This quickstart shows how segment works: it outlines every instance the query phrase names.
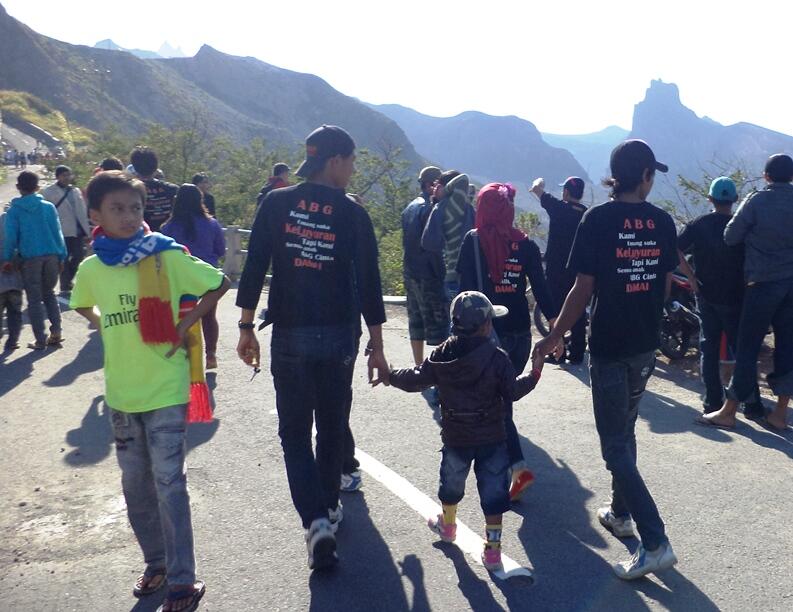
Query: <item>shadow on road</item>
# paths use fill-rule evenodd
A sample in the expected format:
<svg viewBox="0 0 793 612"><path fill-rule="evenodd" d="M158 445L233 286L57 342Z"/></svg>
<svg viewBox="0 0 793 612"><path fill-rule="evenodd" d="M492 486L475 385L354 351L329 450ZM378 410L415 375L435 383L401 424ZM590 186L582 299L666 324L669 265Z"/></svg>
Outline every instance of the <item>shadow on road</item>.
<svg viewBox="0 0 793 612"><path fill-rule="evenodd" d="M315 612L326 612L330 610L362 611L375 609L381 611L429 610L421 604L427 600L420 561L410 554L402 563L404 573L414 584L414 605L417 601L419 606L411 607L406 596L399 570L392 557L388 546L372 521L364 492L342 496L345 518L337 536L340 564L331 572L313 572L309 581L311 596L310 611Z"/></svg>
<svg viewBox="0 0 793 612"><path fill-rule="evenodd" d="M468 602L470 610L503 610L502 606L495 600L488 580L481 579L472 568L464 553L455 545L441 542L437 542L432 545L442 551L445 556L452 561L458 578L458 587ZM499 586L509 601L509 594L514 590L499 580Z"/></svg>
<svg viewBox="0 0 793 612"><path fill-rule="evenodd" d="M606 539L614 536L594 527L585 504L594 494L581 484L575 473L561 460L554 461L545 451L523 437L522 446L527 463L537 476L537 482L525 493L522 501L513 505L513 510L524 518L518 535L534 567L536 583L529 589L519 589L516 595L504 591L511 610L538 609L552 601L554 610L579 610L583 600L589 609L616 609L615 602L620 610L647 610L647 604L637 591L658 602L668 609L707 611L719 609L708 597L676 570L668 571L659 576L666 588L648 579L627 583L616 578L609 563L593 549L606 549ZM626 557L633 553L638 545L638 539L624 541ZM606 487L610 481L604 466L603 481Z"/></svg>
<svg viewBox="0 0 793 612"><path fill-rule="evenodd" d="M99 370L103 367L102 347L100 334L96 331L92 331L87 342L81 346L77 354L71 362L65 365L48 380L44 381L44 385L52 387L61 387L71 385L80 375Z"/></svg>
<svg viewBox="0 0 793 612"><path fill-rule="evenodd" d="M8 362L8 357L15 353L4 353L0 358L0 364L2 364L2 375L0 378L0 396L1 398L33 375L34 365L37 361L48 356L57 351L57 349L49 349L40 351L24 348L16 350L18 355L20 351L27 351L26 353L17 358L12 361Z"/></svg>

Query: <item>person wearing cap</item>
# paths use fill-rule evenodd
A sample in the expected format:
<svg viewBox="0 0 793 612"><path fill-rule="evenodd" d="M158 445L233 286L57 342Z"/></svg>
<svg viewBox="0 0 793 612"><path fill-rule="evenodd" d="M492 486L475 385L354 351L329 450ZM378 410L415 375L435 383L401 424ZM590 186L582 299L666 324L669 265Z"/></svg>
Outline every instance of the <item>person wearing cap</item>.
<svg viewBox="0 0 793 612"><path fill-rule="evenodd" d="M734 355L744 289L743 272L744 250L742 245L728 246L724 241L724 231L732 216L732 207L738 198L737 187L731 178L722 176L713 180L709 190L708 199L714 207L713 212L702 216L687 224L678 237L680 267L686 273L696 297L701 324L700 344L701 376L706 388L703 409L706 414L720 409L725 399L720 369L720 352L722 335L726 335L727 345ZM745 415L750 416L765 416L757 387L745 407ZM693 269L685 258L686 253L692 255Z"/></svg>
<svg viewBox="0 0 793 612"><path fill-rule="evenodd" d="M611 200L586 211L577 230L568 265L577 274L575 283L550 334L535 346L533 359L542 358L557 349L565 334L581 316L591 298L590 372L595 422L605 463L612 476L612 501L596 513L600 523L618 537L634 537L634 520L642 541L632 559L613 566L615 573L622 579L633 579L673 566L677 561L655 503L637 467L635 427L640 401L655 364L655 354L660 345L660 326L663 308L671 285L671 274L678 264L675 224L669 214L645 200L653 187L656 172L667 172L669 167L658 162L649 146L642 140L628 140L617 146L610 155L611 178L604 183L611 188Z"/></svg>
<svg viewBox="0 0 793 612"><path fill-rule="evenodd" d="M744 277L746 287L738 334L735 369L727 393L727 398L720 410L703 416L702 421L716 426L730 428L735 426L738 403L751 398L756 384L756 367L757 359L769 326L774 329L774 371L768 375L768 383L778 400L774 411L766 417L767 424L774 429L783 430L787 428L788 406L793 390L793 230L793 158L783 153L768 158L764 172L767 187L746 197L725 229L724 238L728 245L745 245Z"/></svg>
<svg viewBox="0 0 793 612"><path fill-rule="evenodd" d="M559 186L563 188L561 200L544 191L545 184L542 178L535 179L531 190L540 200L540 204L549 216L549 225L547 245L545 256L546 268L545 274L557 309L560 309L575 280L575 273L570 270L567 265L577 227L587 208L581 204L586 183L580 177L570 177ZM582 363L586 346L586 311L571 329L571 336L567 354L562 357L574 365Z"/></svg>
<svg viewBox="0 0 793 612"><path fill-rule="evenodd" d="M523 372L529 358L531 347L531 321L527 297L527 280L543 313L551 322L559 313L546 284L539 247L522 231L513 227L515 214L514 200L516 192L511 184L491 183L482 188L478 196L475 224L475 229L467 233L463 241L457 268L460 276L461 291L480 290L495 304L506 306L509 315L494 321L494 328L500 345L507 353L516 372ZM514 421L511 402L505 405L506 417L507 446L510 462L511 476L510 499L517 500L534 480L534 474L527 467Z"/></svg>
<svg viewBox="0 0 793 612"><path fill-rule="evenodd" d="M407 299L407 308L410 340L415 364L420 365L424 359L424 345L437 346L448 337L449 317L444 290L445 268L442 254L424 249L421 244L422 235L433 206L432 197L435 184L443 172L438 167L429 166L421 170L418 181L422 192L404 210L401 215L403 252L403 277Z"/></svg>
<svg viewBox="0 0 793 612"><path fill-rule="evenodd" d="M260 191L257 197L257 207L260 206L267 194L276 189L284 188L289 186L289 175L290 169L287 164L280 162L274 165L272 171L272 175L267 181Z"/></svg>
<svg viewBox="0 0 793 612"><path fill-rule="evenodd" d="M517 376L507 354L492 341L493 318L508 314L504 306L494 306L484 294L476 291L463 291L451 303L452 336L434 350L430 357L414 368L392 370L389 377L391 385L408 392L419 392L434 385L439 389L441 409L441 435L443 443L438 496L442 505L442 513L428 521L428 527L447 543L455 540L457 506L464 496L466 480L473 462L482 510L485 516L485 544L481 559L488 570L501 569L502 514L510 509L509 486L509 458L506 446L505 407L529 393L540 380L542 361L530 373Z"/></svg>
<svg viewBox="0 0 793 612"><path fill-rule="evenodd" d="M209 189L211 188L211 183L207 174L203 172L197 173L193 176L191 181L193 185L197 186L202 193L204 205L211 216L216 218L216 206L213 194L209 193Z"/></svg>
<svg viewBox="0 0 793 612"><path fill-rule="evenodd" d="M58 165L55 170L56 182L42 190L42 197L56 206L67 251L67 257L63 264L62 270L60 274L60 289L62 293L69 293L73 286L73 281L79 266L85 257L86 242L90 239L91 232L88 220L87 209L80 190L72 184L73 176L71 168L64 165Z"/></svg>
<svg viewBox="0 0 793 612"><path fill-rule="evenodd" d="M355 143L348 133L338 126L321 126L306 138L306 157L297 172L306 182L271 192L256 214L236 301L241 310L238 355L247 365L260 367L260 347L254 332L254 317L268 269L273 268L265 324L273 323L270 366L274 381L280 436L292 499L304 527L309 567L317 570L337 563L335 532L342 518L339 490L343 463L348 407L362 315L369 329L369 381L388 383L388 365L383 351L382 324L386 321L379 270L377 242L367 210L344 192L354 172ZM317 432L316 456L312 447L312 425L315 421Z"/></svg>

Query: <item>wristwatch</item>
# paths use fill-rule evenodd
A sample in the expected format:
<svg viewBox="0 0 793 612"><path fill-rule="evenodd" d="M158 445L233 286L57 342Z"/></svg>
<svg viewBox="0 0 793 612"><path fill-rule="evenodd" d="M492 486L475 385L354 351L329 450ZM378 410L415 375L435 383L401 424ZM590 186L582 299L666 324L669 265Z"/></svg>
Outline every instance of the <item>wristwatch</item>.
<svg viewBox="0 0 793 612"><path fill-rule="evenodd" d="M251 330L255 329L256 325L255 323L251 322L246 322L238 321L238 328L241 330Z"/></svg>

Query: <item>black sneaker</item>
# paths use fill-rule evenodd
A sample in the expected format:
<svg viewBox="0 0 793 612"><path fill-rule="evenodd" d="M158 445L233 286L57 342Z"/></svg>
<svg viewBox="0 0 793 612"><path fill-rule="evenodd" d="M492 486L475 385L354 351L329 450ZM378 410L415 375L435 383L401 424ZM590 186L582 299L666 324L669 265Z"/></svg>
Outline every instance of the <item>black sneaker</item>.
<svg viewBox="0 0 793 612"><path fill-rule="evenodd" d="M323 569L331 567L338 562L338 557L336 551L336 540L333 529L329 520L325 518L314 520L310 527L306 531L305 537L308 555L308 565L311 570Z"/></svg>
<svg viewBox="0 0 793 612"><path fill-rule="evenodd" d="M568 363L572 365L579 365L583 363L584 359L584 355L569 355L567 358Z"/></svg>

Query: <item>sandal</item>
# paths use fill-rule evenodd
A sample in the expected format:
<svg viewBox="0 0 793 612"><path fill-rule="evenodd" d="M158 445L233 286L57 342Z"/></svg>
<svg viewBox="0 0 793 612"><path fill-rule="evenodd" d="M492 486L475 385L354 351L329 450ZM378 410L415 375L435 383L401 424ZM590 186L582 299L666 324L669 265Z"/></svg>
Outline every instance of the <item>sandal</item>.
<svg viewBox="0 0 793 612"><path fill-rule="evenodd" d="M64 340L61 334L51 334L48 338L46 342L48 346L58 345L62 344Z"/></svg>
<svg viewBox="0 0 793 612"><path fill-rule="evenodd" d="M736 429L736 425L726 425L715 422L713 420L705 418L705 416L701 415L694 420L696 424L717 429L728 431L733 431Z"/></svg>
<svg viewBox="0 0 793 612"><path fill-rule="evenodd" d="M140 575L136 581L133 590L133 597L140 598L149 595L159 590L166 582L166 570L163 568L150 571L146 570Z"/></svg>
<svg viewBox="0 0 793 612"><path fill-rule="evenodd" d="M163 603L157 610L157 612L169 612L177 610L173 605L177 602L187 602L186 606L179 609L178 612L194 612L198 607L199 603L206 591L205 582L198 581L186 588L174 589L169 591Z"/></svg>
<svg viewBox="0 0 793 612"><path fill-rule="evenodd" d="M46 349L47 347L47 343L46 341L44 342L36 342L28 343L27 347L30 349L42 351Z"/></svg>

